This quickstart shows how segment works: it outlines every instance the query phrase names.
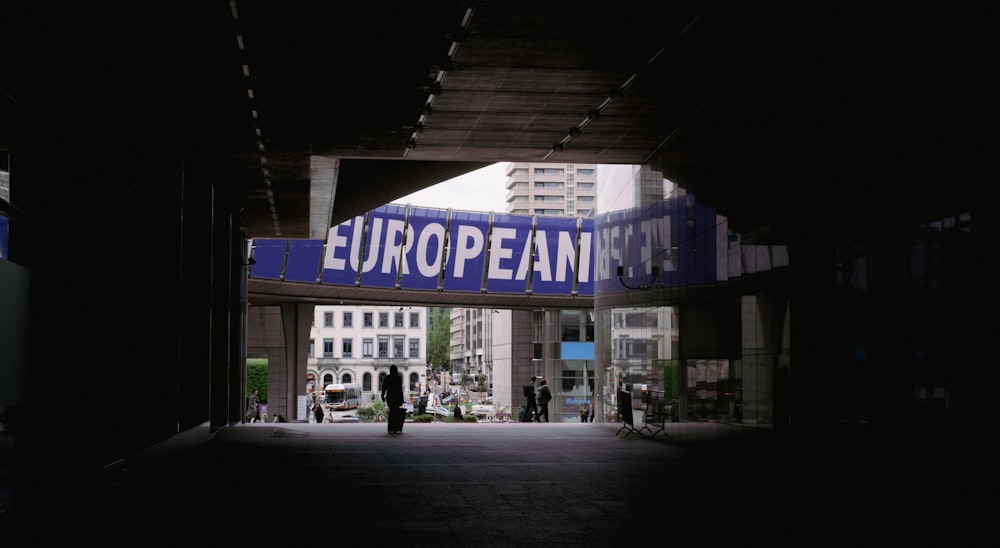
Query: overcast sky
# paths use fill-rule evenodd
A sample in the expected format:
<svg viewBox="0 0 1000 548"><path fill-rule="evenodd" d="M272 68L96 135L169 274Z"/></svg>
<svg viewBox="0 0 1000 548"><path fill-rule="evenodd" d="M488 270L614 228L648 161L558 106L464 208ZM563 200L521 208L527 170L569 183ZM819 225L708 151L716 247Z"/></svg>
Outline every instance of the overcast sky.
<svg viewBox="0 0 1000 548"><path fill-rule="evenodd" d="M506 176L505 172L508 162L503 162L488 166L392 201L396 204L419 206L430 208L443 209L451 208L460 210L486 212L493 211L501 213L506 211Z"/></svg>

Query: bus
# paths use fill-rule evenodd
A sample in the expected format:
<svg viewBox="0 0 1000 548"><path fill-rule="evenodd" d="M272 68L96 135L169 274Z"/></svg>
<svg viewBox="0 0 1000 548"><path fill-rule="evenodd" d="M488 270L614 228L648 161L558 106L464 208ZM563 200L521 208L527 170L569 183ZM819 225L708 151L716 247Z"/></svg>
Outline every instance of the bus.
<svg viewBox="0 0 1000 548"><path fill-rule="evenodd" d="M361 401L362 389L360 384L354 383L347 383L343 384L330 384L325 387L324 394L323 405L327 410L340 411L359 408Z"/></svg>

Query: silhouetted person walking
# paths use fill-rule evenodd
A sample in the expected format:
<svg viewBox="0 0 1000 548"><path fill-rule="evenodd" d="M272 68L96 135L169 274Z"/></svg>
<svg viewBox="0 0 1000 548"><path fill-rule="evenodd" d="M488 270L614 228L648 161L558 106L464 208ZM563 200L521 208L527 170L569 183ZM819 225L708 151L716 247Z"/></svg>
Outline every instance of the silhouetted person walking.
<svg viewBox="0 0 1000 548"><path fill-rule="evenodd" d="M260 406L258 398L258 389L254 388L252 391L247 400L247 406L245 418L248 423L259 421L260 415Z"/></svg>
<svg viewBox="0 0 1000 548"><path fill-rule="evenodd" d="M544 422L549 422L548 404L552 397L550 390L545 379L542 379L536 395L537 404L540 410L538 414L538 422L543 422L542 419L544 416Z"/></svg>
<svg viewBox="0 0 1000 548"><path fill-rule="evenodd" d="M534 381L538 378L532 375L530 383L523 386L523 393L526 398L525 408L522 414L521 422L531 422L533 416L538 416L539 410L536 402Z"/></svg>
<svg viewBox="0 0 1000 548"><path fill-rule="evenodd" d="M382 400L387 403L388 411L388 433L392 434L397 433L401 433L405 416L405 410L401 407L404 401L403 394L403 380L398 371L398 367L394 364L390 366L389 375L384 379L381 394Z"/></svg>

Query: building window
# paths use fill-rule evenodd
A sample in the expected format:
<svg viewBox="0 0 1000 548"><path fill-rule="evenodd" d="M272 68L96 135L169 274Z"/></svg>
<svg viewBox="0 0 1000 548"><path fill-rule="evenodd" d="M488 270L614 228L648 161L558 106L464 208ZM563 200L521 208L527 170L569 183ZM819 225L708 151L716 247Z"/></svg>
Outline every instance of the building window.
<svg viewBox="0 0 1000 548"><path fill-rule="evenodd" d="M367 372L363 374L362 381L362 387L363 391L372 391L372 374Z"/></svg>
<svg viewBox="0 0 1000 548"><path fill-rule="evenodd" d="M343 312L343 327L348 328L353 327L353 312Z"/></svg>
<svg viewBox="0 0 1000 548"><path fill-rule="evenodd" d="M394 327L399 328L404 328L404 316L403 312L395 312L394 315Z"/></svg>
<svg viewBox="0 0 1000 548"><path fill-rule="evenodd" d="M389 324L388 323L388 312L380 312L379 315L379 322L378 326L381 328L387 328Z"/></svg>
<svg viewBox="0 0 1000 548"><path fill-rule="evenodd" d="M326 311L323 315L323 327L334 327L334 313L331 311Z"/></svg>
<svg viewBox="0 0 1000 548"><path fill-rule="evenodd" d="M323 338L323 357L328 358L334 357L334 338Z"/></svg>
<svg viewBox="0 0 1000 548"><path fill-rule="evenodd" d="M352 339L348 338L344 338L342 341L342 357L352 357L353 353L352 349L353 345Z"/></svg>
<svg viewBox="0 0 1000 548"><path fill-rule="evenodd" d="M560 313L561 341L571 341L573 342L585 340L582 338L583 330L583 311L579 310L562 310Z"/></svg>
<svg viewBox="0 0 1000 548"><path fill-rule="evenodd" d="M365 338L367 339L363 339L363 357L369 357L367 358L373 357L373 340L369 338Z"/></svg>
<svg viewBox="0 0 1000 548"><path fill-rule="evenodd" d="M344 373L341 377L341 383L344 384L352 383L353 382L353 378L351 374L349 373Z"/></svg>
<svg viewBox="0 0 1000 548"><path fill-rule="evenodd" d="M405 358L404 350L405 336L395 336L393 339L393 357L398 358Z"/></svg>
<svg viewBox="0 0 1000 548"><path fill-rule="evenodd" d="M419 358L419 339L415 338L409 338L409 357L414 358Z"/></svg>
<svg viewBox="0 0 1000 548"><path fill-rule="evenodd" d="M389 358L389 337L379 337L378 342L378 357L383 358Z"/></svg>
<svg viewBox="0 0 1000 548"><path fill-rule="evenodd" d="M559 168L554 168L550 167L544 168L534 167L534 175L563 175L563 169Z"/></svg>
<svg viewBox="0 0 1000 548"><path fill-rule="evenodd" d="M419 317L419 313L415 312L411 312L410 315L409 327L414 328L419 328L420 326Z"/></svg>
<svg viewBox="0 0 1000 548"><path fill-rule="evenodd" d="M315 340L310 338L309 342L308 355L309 358L315 357Z"/></svg>
<svg viewBox="0 0 1000 548"><path fill-rule="evenodd" d="M658 359L657 345L656 341L652 340L633 338L623 336L616 339L612 357L616 359L632 359L636 360L653 359Z"/></svg>
<svg viewBox="0 0 1000 548"><path fill-rule="evenodd" d="M374 327L373 318L373 313L369 312L365 312L363 318L363 327L370 328Z"/></svg>

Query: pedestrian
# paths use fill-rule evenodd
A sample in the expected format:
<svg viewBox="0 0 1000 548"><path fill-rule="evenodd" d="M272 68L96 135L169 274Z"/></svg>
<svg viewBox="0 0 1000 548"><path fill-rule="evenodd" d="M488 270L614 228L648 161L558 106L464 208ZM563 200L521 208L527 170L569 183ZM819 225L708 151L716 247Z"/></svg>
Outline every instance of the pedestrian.
<svg viewBox="0 0 1000 548"><path fill-rule="evenodd" d="M253 423L259 420L260 416L260 404L258 398L258 389L254 388L251 392L250 396L248 397L245 418L247 423Z"/></svg>
<svg viewBox="0 0 1000 548"><path fill-rule="evenodd" d="M521 418L521 422L532 422L533 417L537 417L539 411L535 397L535 390L534 383L537 378L536 376L532 376L531 381L523 386L523 393L526 398L526 405Z"/></svg>
<svg viewBox="0 0 1000 548"><path fill-rule="evenodd" d="M403 379L399 373L397 365L391 364L389 374L385 378L382 385L381 397L388 407L388 416L387 418L389 434L401 433L405 416L405 411L402 407L404 399L403 396Z"/></svg>
<svg viewBox="0 0 1000 548"><path fill-rule="evenodd" d="M536 401L539 408L538 418L538 422L543 422L542 419L544 416L544 422L549 422L548 404L552 397L550 390L545 379L542 379L539 384L536 396Z"/></svg>
<svg viewBox="0 0 1000 548"><path fill-rule="evenodd" d="M457 403L454 404L453 417L455 422L459 422L463 421L463 417L460 405Z"/></svg>
<svg viewBox="0 0 1000 548"><path fill-rule="evenodd" d="M322 423L324 419L324 412L322 406L318 404L316 404L313 409L314 417L316 423Z"/></svg>
<svg viewBox="0 0 1000 548"><path fill-rule="evenodd" d="M580 410L580 422L582 423L586 423L588 418L589 412L588 407L586 404L582 404Z"/></svg>

